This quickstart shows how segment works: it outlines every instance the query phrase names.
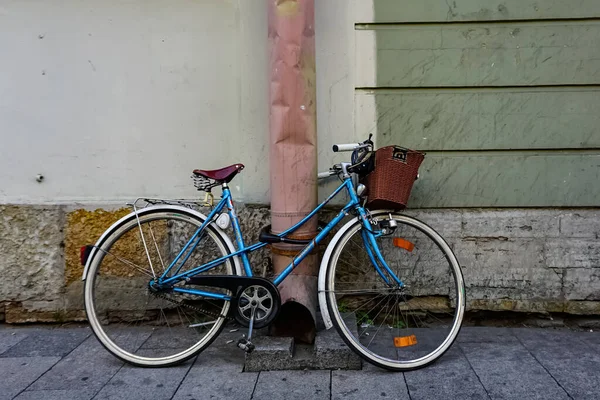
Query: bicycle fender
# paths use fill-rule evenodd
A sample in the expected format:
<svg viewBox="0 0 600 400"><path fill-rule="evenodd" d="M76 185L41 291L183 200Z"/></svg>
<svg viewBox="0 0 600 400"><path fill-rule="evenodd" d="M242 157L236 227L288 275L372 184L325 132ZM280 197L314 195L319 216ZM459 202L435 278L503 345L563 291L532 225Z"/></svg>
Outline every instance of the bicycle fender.
<svg viewBox="0 0 600 400"><path fill-rule="evenodd" d="M104 232L94 245L87 259L82 276L82 282L86 279L91 262L96 254L98 249L106 239L106 237L110 234L122 224L132 218L135 218L136 212L131 212L120 219ZM136 215L140 216L152 211L159 209L166 211L181 212L185 214L191 214L203 221L207 219L207 216L195 210L185 207L173 205L157 205L155 206L150 206L138 211ZM234 246L230 239L220 227L213 222L209 223L215 230L227 247L232 253L236 251ZM244 275L244 271L240 262L239 257L235 256L233 260L234 265L237 275Z"/></svg>

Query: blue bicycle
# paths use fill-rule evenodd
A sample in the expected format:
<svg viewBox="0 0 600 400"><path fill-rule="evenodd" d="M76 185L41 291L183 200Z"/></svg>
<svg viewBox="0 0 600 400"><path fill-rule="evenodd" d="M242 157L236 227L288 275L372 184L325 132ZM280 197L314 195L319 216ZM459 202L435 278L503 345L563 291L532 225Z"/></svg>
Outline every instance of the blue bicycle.
<svg viewBox="0 0 600 400"><path fill-rule="evenodd" d="M95 245L82 248L85 310L93 332L106 349L121 360L141 367L159 367L179 364L206 349L218 336L229 320L248 328L248 334L236 344L247 352L253 351L252 330L269 325L279 313L280 297L277 287L306 256L317 248L337 225L347 219L330 240L321 263L318 285L321 314L327 328L335 327L347 345L365 360L384 369L403 371L422 367L436 360L449 349L459 333L465 308L465 290L460 266L449 245L436 231L423 222L393 210L370 210L364 206L367 193L358 178L370 172L364 159L373 153L373 142L335 145L333 151L352 151L352 162L337 164L318 177L339 177L342 183L331 195L300 222L277 236L263 229L257 243L246 246L228 184L245 166L237 164L215 171L195 170L193 177L197 188L207 193L206 202L213 207L207 217L196 210L197 202L138 199L133 205L133 211L112 225L98 240ZM277 242L303 244L303 248L284 271L271 279L255 275L251 266L251 253ZM333 198L342 193L347 194L348 202L327 225L321 228L313 240L303 241L286 237L312 218ZM213 206L211 188L222 187L222 198ZM233 232L235 245L226 233L230 228Z"/></svg>

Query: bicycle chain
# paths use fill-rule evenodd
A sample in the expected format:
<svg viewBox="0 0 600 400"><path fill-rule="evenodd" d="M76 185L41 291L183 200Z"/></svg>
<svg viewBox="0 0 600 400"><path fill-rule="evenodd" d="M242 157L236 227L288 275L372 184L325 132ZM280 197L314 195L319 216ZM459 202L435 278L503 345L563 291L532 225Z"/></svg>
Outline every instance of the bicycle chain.
<svg viewBox="0 0 600 400"><path fill-rule="evenodd" d="M191 309L208 315L215 318L222 318L231 321L235 318L215 313L211 311L205 310L199 307L193 306L170 298L164 295L154 292L150 292L155 296L166 300L177 305L186 307Z"/></svg>

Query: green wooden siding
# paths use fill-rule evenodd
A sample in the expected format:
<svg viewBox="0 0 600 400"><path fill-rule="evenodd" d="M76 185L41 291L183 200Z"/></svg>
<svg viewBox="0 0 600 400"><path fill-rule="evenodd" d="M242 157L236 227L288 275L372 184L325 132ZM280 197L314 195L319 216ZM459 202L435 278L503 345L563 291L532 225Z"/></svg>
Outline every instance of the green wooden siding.
<svg viewBox="0 0 600 400"><path fill-rule="evenodd" d="M600 206L600 32L600 1L540 1L518 0L492 1L374 0L357 4L358 11L370 5L373 10L356 19L356 133L377 132L377 145L398 144L426 151L427 155L421 169L421 178L414 185L410 207L577 207Z"/></svg>
<svg viewBox="0 0 600 400"><path fill-rule="evenodd" d="M559 207L567 205L584 206L599 206L600 154L515 152L445 153L432 152L427 154L420 170L420 179L415 182L409 203L409 207Z"/></svg>
<svg viewBox="0 0 600 400"><path fill-rule="evenodd" d="M375 26L368 30L357 30L357 54L367 54L374 46L376 63L359 63L357 87L492 86L526 86L568 84L594 84L600 81L600 21L596 22L537 23L497 25L483 24L454 24L441 27L435 25L427 26L385 27ZM376 73L371 73L371 68L376 68Z"/></svg>
<svg viewBox="0 0 600 400"><path fill-rule="evenodd" d="M408 147L427 150L562 149L577 149L600 148L600 88L561 88L501 89L490 90L485 89L447 90L381 90L357 93L355 97L357 112L356 119L357 129L365 133L377 129L381 146L399 142ZM376 107L368 106L375 103Z"/></svg>
<svg viewBox="0 0 600 400"><path fill-rule="evenodd" d="M447 0L355 0L357 21L363 23L373 22L382 23L464 21L484 21L542 19L562 19L600 17L600 1L594 0Z"/></svg>

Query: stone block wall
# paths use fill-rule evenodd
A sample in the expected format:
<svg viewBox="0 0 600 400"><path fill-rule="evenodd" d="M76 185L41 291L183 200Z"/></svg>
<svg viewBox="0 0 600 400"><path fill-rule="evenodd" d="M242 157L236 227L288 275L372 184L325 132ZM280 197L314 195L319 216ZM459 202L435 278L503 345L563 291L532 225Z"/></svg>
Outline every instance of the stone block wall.
<svg viewBox="0 0 600 400"><path fill-rule="evenodd" d="M517 210L429 209L425 210L407 210L406 213L426 222L439 232L452 246L463 268L469 310L537 312L563 312L581 315L600 315L600 210L594 209L521 209ZM9 323L32 322L58 322L85 319L81 276L83 269L79 261L79 249L82 245L94 243L104 230L128 212L129 208L77 208L73 206L6 206L0 206L0 299L0 318ZM256 242L260 228L269 223L269 208L265 206L239 205L238 211L247 243ZM269 273L267 265L269 250L265 248L250 257L258 274ZM324 212L320 219L327 220L333 214Z"/></svg>

